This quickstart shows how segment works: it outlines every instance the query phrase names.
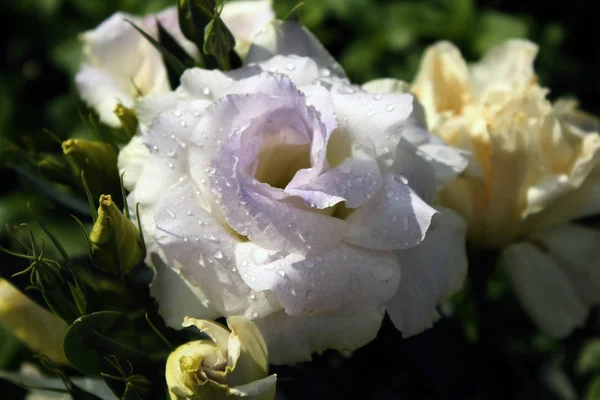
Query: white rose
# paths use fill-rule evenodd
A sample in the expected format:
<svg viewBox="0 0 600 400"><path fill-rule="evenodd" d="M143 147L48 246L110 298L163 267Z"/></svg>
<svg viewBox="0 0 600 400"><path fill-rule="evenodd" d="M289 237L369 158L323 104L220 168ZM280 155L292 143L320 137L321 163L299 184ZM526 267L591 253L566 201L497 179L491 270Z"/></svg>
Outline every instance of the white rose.
<svg viewBox="0 0 600 400"><path fill-rule="evenodd" d="M146 97L137 107L147 151L136 138L120 155L120 169L134 176L143 164L141 175L129 177L130 204L140 203L143 227L157 275L150 292L159 300L161 314L170 325L178 327L184 315L207 319L222 316L244 315L258 326L268 345L271 363L279 364L309 360L312 353L331 348L353 350L375 338L386 309L395 325L407 336L429 328L437 317L436 305L462 284L466 267L463 221L449 210L439 212L430 206L438 187L442 187L467 164L461 156L428 133L412 95L398 92L388 81L369 83L367 90L382 89L375 95L349 83L343 71L310 33L296 23L276 21L257 37L247 57L251 64L232 72L192 69L183 73L181 86L173 93Z"/></svg>
<svg viewBox="0 0 600 400"><path fill-rule="evenodd" d="M538 85L533 66L537 48L533 43L521 40L512 40L493 49L479 62L468 67L455 46L444 41L427 49L412 89L424 105L432 132L451 145L472 151L481 169L480 176L464 174L440 193L442 204L456 210L468 221L468 240L475 246L503 249L505 262L515 289L524 307L543 330L554 336L564 336L583 323L591 305L600 302L600 258L596 249L600 236L597 231L567 222L600 212L600 139L597 119L576 111L574 102L560 101L554 107L546 98L547 90Z"/></svg>
<svg viewBox="0 0 600 400"><path fill-rule="evenodd" d="M82 66L75 79L80 94L83 100L98 113L102 122L115 127L120 126L119 120L114 114L115 106L119 103L127 107L132 107L139 96L159 92L165 92L170 90L165 67L160 53L138 32L124 20L129 20L154 37L158 37L156 22L157 18L161 24L193 58L198 58L198 51L195 45L184 37L179 28L177 10L174 6L166 9L155 15L149 15L143 18L120 12L115 13L93 30L81 34L84 44ZM221 16L226 25L230 28L236 40L236 50L243 55L253 37L267 23L274 18L270 0L226 2Z"/></svg>

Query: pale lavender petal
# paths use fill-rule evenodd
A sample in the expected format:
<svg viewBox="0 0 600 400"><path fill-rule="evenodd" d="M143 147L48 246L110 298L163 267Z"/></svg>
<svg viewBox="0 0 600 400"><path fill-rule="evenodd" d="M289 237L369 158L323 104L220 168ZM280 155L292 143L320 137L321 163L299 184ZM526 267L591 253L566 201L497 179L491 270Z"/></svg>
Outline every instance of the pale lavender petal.
<svg viewBox="0 0 600 400"><path fill-rule="evenodd" d="M349 227L348 233L344 241L363 247L380 250L406 249L417 245L422 242L434 218L438 213L418 196L409 185L407 180L400 175L394 175L388 174L383 177L383 188L366 204L352 213L347 220Z"/></svg>
<svg viewBox="0 0 600 400"><path fill-rule="evenodd" d="M291 195L300 197L309 205L321 209L333 206L338 203L345 201L348 208L358 208L368 201L382 186L382 177L377 162L368 156L362 154L359 156L347 159L336 167L327 171L307 184L303 185L297 185L294 180L285 188L285 192Z"/></svg>
<svg viewBox="0 0 600 400"><path fill-rule="evenodd" d="M256 65L265 71L284 74L288 75L294 84L298 86L313 84L321 76L319 70L317 63L313 59L305 57L301 57L294 55L285 56L283 55L277 55Z"/></svg>
<svg viewBox="0 0 600 400"><path fill-rule="evenodd" d="M403 336L411 336L430 328L439 316L436 308L442 301L461 288L467 272L467 261L465 245L466 223L459 215L448 209L440 209L439 224L428 232L424 241L418 246L408 249L395 252L401 266L402 277L397 293L386 305L388 313L396 328L402 332Z"/></svg>
<svg viewBox="0 0 600 400"><path fill-rule="evenodd" d="M263 30L256 35L247 56L246 61L247 64L265 61L277 55L293 55L306 57L314 59L323 70L321 73L327 76L333 74L340 76L345 77L343 69L327 51L314 35L300 24L293 21L282 21L276 20L265 26Z"/></svg>
<svg viewBox="0 0 600 400"><path fill-rule="evenodd" d="M188 184L178 190L173 190L164 195L158 202L155 213L156 227L156 239L165 256L167 265L173 268L191 284L201 290L209 301L211 307L224 316L245 314L249 317L253 315L264 315L279 309L278 305L267 300L264 294L257 293L254 299L250 301L251 290L243 281L237 270L235 258L235 247L241 239L224 226L203 208L201 202L192 185Z"/></svg>
<svg viewBox="0 0 600 400"><path fill-rule="evenodd" d="M333 313L353 313L380 307L396 293L400 278L400 267L392 252L368 250L342 243L334 249L321 255L305 257L298 254L287 254L276 251L269 251L253 243L246 242L237 245L236 252L239 270L246 284L256 291L272 291L288 315L309 315Z"/></svg>
<svg viewBox="0 0 600 400"><path fill-rule="evenodd" d="M344 314L336 314L313 316L289 316L283 312L275 313L265 318L252 321L258 326L266 342L269 354L269 362L276 365L285 364L293 364L305 361L311 361L311 353L321 353L328 349L346 350L353 351L365 345L375 338L380 327L384 314L383 309L376 309L350 315Z"/></svg>

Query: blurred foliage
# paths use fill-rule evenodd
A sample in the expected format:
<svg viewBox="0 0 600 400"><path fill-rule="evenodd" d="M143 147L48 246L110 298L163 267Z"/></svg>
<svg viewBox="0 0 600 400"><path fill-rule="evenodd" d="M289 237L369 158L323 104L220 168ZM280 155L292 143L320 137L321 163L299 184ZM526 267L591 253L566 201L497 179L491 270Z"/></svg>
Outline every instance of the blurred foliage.
<svg viewBox="0 0 600 400"><path fill-rule="evenodd" d="M324 398L402 398L406 399L461 398L524 399L600 399L600 319L593 313L585 327L561 342L540 334L521 310L500 269L480 279L473 276L467 287L442 309L444 316L434 329L410 339L402 339L389 320L385 320L378 339L351 355L327 351L312 363L274 369L283 379L278 386L287 399ZM81 325L103 323L115 313L143 309L152 305L121 303L124 288L111 277L89 273L88 247L77 223L67 215L75 214L89 230L92 221L84 191L63 156L60 142L72 137L120 143L106 128L98 128L75 91L73 77L79 67L81 47L77 34L96 26L117 10L142 15L176 4L176 0L25 0L1 2L0 10L4 19L0 55L0 223L18 224L26 221L36 236L50 240L34 221L26 203L65 247L84 283L94 280L98 290L89 294L96 315L80 321ZM440 39L454 42L469 61L477 60L488 48L512 37L530 38L541 46L536 66L542 84L551 89L551 97L576 96L585 110L600 115L600 58L594 42L596 17L585 0L572 0L566 4L535 1L495 0L304 0L305 5L296 12L302 23L312 30L347 72L353 82L361 83L374 78L391 77L412 81L425 47ZM8 332L0 326L0 369L17 370L20 362L33 356ZM0 253L0 277L6 277L27 267L27 262ZM132 345L135 351L161 348L156 336L149 336ZM296 4L297 0L273 0L278 17L284 17ZM0 380L0 392L16 399L24 393L21 389ZM61 254L49 245L44 256L58 260ZM4 230L0 230L0 245L12 248ZM131 320L136 327L147 323L141 314ZM29 283L24 276L12 281L22 288ZM71 355L86 350L72 342ZM45 304L39 293L29 293L39 304ZM42 173L39 163L49 167Z"/></svg>

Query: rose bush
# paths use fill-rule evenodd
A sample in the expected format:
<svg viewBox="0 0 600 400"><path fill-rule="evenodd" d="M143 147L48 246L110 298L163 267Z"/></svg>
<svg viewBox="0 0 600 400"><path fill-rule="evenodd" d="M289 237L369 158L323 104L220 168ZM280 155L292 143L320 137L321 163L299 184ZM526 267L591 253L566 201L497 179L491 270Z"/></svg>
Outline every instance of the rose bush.
<svg viewBox="0 0 600 400"><path fill-rule="evenodd" d="M275 21L256 37L243 68L228 72L192 68L184 73L177 91L141 98L136 108L142 133L120 153L119 166L126 174L130 206L138 203L149 254L148 260L158 271L151 289L169 326L178 327L185 315L206 319L222 316L244 315L255 323L266 340L272 364L309 360L311 354L330 348L354 350L375 338L386 309L397 328L409 336L430 327L437 316L436 305L461 286L466 268L463 221L449 210L432 208L437 188L443 187L467 165L461 153L446 146L426 130L422 111L412 95L398 92L384 82L374 82L363 89L349 83L340 67L310 33L296 23Z"/></svg>
<svg viewBox="0 0 600 400"><path fill-rule="evenodd" d="M114 113L115 106L119 103L130 108L137 97L152 93L169 91L170 89L165 66L160 53L138 32L125 20L132 22L155 38L158 38L157 20L191 57L198 59L198 50L194 44L185 38L179 27L177 7L170 7L155 15L149 15L142 18L121 12L117 12L93 30L83 33L82 38L84 45L82 66L76 77L76 84L82 99L99 114L101 121L109 125L117 127L121 125ZM266 24L274 18L270 0L247 1L232 1L225 3L221 17L236 39L236 51L244 55L254 35Z"/></svg>
<svg viewBox="0 0 600 400"><path fill-rule="evenodd" d="M502 250L503 259L517 295L532 318L545 332L558 337L564 336L583 323L591 305L600 303L600 261L597 250L600 235L595 230L567 222L600 212L600 140L598 119L577 111L573 101L560 100L553 105L547 98L548 90L539 86L533 66L538 46L525 40L512 40L494 48L478 63L468 66L457 48L446 42L438 43L427 50L412 89L424 105L429 125L433 132L449 144L473 152L481 171L479 175L462 175L440 193L441 203L459 212L468 222L468 239L474 247Z"/></svg>

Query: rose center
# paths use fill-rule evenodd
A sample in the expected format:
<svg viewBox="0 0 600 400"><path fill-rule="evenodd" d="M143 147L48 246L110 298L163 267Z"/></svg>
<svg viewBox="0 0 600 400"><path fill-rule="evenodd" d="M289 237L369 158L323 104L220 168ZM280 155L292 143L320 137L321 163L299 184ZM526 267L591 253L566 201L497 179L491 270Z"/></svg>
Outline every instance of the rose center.
<svg viewBox="0 0 600 400"><path fill-rule="evenodd" d="M292 179L298 170L311 167L310 157L310 144L303 140L299 141L299 135L291 128L285 128L277 132L268 132L263 135L264 140L262 148L257 157L258 161L254 176L258 181L268 184L273 187L284 189Z"/></svg>

